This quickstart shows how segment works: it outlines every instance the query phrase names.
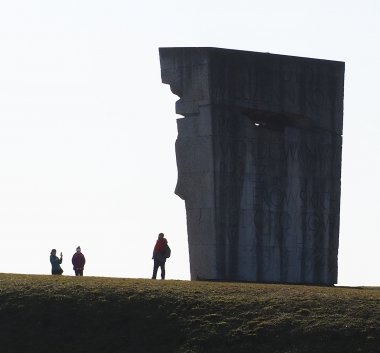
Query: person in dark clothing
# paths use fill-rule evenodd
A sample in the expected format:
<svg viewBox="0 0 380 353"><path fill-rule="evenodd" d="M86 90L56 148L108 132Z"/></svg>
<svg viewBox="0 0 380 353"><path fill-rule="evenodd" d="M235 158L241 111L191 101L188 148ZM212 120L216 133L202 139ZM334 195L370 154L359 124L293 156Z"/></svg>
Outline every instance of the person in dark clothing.
<svg viewBox="0 0 380 353"><path fill-rule="evenodd" d="M152 279L156 279L157 273L159 266L161 269L161 279L164 280L165 278L165 265L166 259L165 252L167 247L168 241L164 238L164 234L160 232L153 251L153 255L152 259L154 260L154 265Z"/></svg>
<svg viewBox="0 0 380 353"><path fill-rule="evenodd" d="M84 255L82 254L80 246L79 245L76 249L76 254L75 252L72 258L72 260L73 268L76 276L83 276L83 272L85 263L86 261Z"/></svg>
<svg viewBox="0 0 380 353"><path fill-rule="evenodd" d="M56 249L52 249L51 252L50 257L50 261L52 268L51 272L53 276L54 275L62 275L63 271L60 265L62 263L63 257L62 252L60 253L60 257L59 259L56 255Z"/></svg>

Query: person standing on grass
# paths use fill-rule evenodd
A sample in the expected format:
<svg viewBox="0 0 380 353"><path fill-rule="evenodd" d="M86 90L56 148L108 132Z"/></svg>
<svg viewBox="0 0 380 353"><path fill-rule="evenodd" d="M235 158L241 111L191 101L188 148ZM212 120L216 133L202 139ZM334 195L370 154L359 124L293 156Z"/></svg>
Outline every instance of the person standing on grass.
<svg viewBox="0 0 380 353"><path fill-rule="evenodd" d="M51 252L50 257L50 261L52 268L51 272L53 276L54 275L62 275L63 271L60 265L62 263L63 257L62 252L60 253L60 257L59 259L56 255L56 249L52 249Z"/></svg>
<svg viewBox="0 0 380 353"><path fill-rule="evenodd" d="M72 258L73 269L75 273L76 276L83 276L83 272L85 263L86 261L84 255L82 254L80 246L78 246Z"/></svg>
<svg viewBox="0 0 380 353"><path fill-rule="evenodd" d="M165 278L165 264L166 260L170 255L170 248L169 248L167 239L164 238L164 234L163 233L159 233L158 238L154 247L152 259L154 260L154 264L153 273L152 279L156 279L157 273L159 266L161 269L161 279L164 280Z"/></svg>

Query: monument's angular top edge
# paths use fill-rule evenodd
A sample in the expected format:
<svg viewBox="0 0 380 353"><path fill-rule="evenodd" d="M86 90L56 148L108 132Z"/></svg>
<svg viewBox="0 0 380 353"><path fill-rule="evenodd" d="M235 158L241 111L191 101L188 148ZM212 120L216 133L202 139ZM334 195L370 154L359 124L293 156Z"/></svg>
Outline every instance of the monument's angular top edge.
<svg viewBox="0 0 380 353"><path fill-rule="evenodd" d="M311 61L315 62L318 61L322 63L335 63L340 66L345 66L345 62L343 61L326 59L306 57L300 56L280 54L267 52L260 52L243 50L235 49L231 49L215 47L159 47L160 54L166 52L182 52L183 54L187 54L191 52L195 52L207 54L213 53L218 54L234 54L256 56L271 56L280 58L284 58L306 61Z"/></svg>

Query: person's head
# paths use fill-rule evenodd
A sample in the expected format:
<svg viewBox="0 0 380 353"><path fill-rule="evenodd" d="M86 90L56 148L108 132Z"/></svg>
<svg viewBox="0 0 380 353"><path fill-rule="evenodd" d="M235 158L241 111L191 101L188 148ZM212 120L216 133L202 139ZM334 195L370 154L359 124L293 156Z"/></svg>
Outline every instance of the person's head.
<svg viewBox="0 0 380 353"><path fill-rule="evenodd" d="M51 251L51 255L56 255L56 249L52 249Z"/></svg>
<svg viewBox="0 0 380 353"><path fill-rule="evenodd" d="M79 253L81 252L81 249L79 245L76 249L76 252Z"/></svg>
<svg viewBox="0 0 380 353"><path fill-rule="evenodd" d="M159 239L163 239L164 237L164 233L159 233L158 238Z"/></svg>

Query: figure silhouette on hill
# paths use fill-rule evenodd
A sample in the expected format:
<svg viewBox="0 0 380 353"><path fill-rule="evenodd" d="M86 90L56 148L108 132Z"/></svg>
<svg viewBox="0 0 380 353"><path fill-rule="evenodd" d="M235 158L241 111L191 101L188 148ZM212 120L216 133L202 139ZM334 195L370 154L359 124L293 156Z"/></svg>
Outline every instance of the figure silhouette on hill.
<svg viewBox="0 0 380 353"><path fill-rule="evenodd" d="M161 268L161 279L164 280L165 278L166 271L165 270L165 266L166 260L170 255L170 248L169 248L167 239L165 238L163 233L159 233L158 238L155 245L152 258L154 261L154 265L152 279L156 279L158 268Z"/></svg>
<svg viewBox="0 0 380 353"><path fill-rule="evenodd" d="M62 275L63 271L60 265L62 263L63 257L62 252L60 253L60 257L59 259L56 255L56 249L52 249L51 251L50 258L50 262L52 267L51 271L52 275Z"/></svg>
<svg viewBox="0 0 380 353"><path fill-rule="evenodd" d="M75 273L76 276L83 276L83 272L86 261L85 257L81 251L81 247L79 246L78 246L72 258L73 269Z"/></svg>

